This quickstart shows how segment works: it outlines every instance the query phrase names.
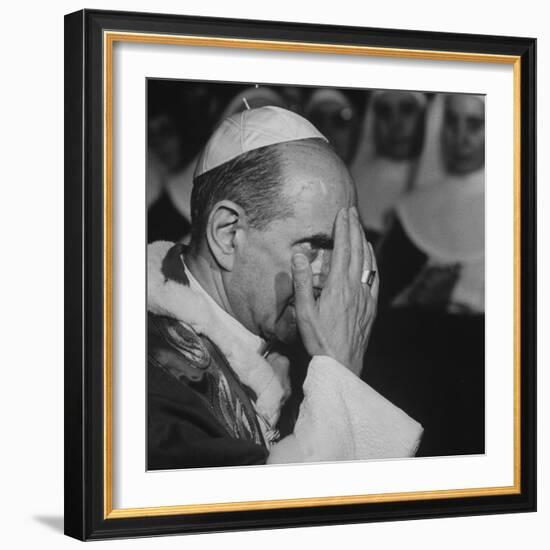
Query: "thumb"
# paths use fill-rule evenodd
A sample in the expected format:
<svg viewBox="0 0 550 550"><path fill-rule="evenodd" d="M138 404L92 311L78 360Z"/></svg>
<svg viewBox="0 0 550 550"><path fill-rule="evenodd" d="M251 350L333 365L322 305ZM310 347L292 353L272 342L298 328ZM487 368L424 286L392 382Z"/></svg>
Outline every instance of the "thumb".
<svg viewBox="0 0 550 550"><path fill-rule="evenodd" d="M302 319L307 316L312 312L315 302L313 292L312 270L308 260L304 255L297 253L292 258L292 271L295 297L296 311L297 317Z"/></svg>

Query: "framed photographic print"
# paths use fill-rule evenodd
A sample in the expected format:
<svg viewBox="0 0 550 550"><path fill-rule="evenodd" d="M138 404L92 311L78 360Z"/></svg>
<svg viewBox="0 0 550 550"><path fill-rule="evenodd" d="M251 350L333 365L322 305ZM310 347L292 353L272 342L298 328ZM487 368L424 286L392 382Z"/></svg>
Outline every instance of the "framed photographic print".
<svg viewBox="0 0 550 550"><path fill-rule="evenodd" d="M536 386L535 39L84 10L65 17L65 532L81 540L529 511L536 509Z"/></svg>

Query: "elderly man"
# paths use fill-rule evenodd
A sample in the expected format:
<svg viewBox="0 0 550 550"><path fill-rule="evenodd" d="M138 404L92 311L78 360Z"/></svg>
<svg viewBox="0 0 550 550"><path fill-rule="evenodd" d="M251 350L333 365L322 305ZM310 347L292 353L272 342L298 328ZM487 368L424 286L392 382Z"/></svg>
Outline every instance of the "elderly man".
<svg viewBox="0 0 550 550"><path fill-rule="evenodd" d="M153 243L148 250L148 468L155 469L397 457L414 455L422 430L421 426L359 379L374 318L379 285L373 251L364 238L355 206L355 189L347 169L322 136L308 121L293 113L277 107L262 107L230 116L217 128L197 162L192 195L192 240L189 248L164 242ZM276 350L299 339L311 357L303 387L303 398L291 434L281 437L277 427L282 405L289 395L288 360Z"/></svg>

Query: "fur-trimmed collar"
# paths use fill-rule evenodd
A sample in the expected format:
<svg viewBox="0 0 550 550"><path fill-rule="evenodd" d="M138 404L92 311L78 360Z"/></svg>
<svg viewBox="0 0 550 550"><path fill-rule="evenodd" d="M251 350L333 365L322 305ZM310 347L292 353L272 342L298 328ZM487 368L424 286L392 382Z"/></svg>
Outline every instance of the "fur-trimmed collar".
<svg viewBox="0 0 550 550"><path fill-rule="evenodd" d="M159 241L148 245L147 255L148 271L148 310L156 314L172 317L190 326L199 334L206 336L217 345L243 384L253 390L257 396L255 404L257 410L273 427L278 419L281 406L287 396L288 392L271 365L259 354L257 349L251 348L250 339L244 336L242 324L236 331L234 323L229 323L224 319L223 310L211 299L192 289L181 262L181 276L177 280L167 273L167 259L169 252L173 251L174 243ZM172 270L180 268L172 266Z"/></svg>

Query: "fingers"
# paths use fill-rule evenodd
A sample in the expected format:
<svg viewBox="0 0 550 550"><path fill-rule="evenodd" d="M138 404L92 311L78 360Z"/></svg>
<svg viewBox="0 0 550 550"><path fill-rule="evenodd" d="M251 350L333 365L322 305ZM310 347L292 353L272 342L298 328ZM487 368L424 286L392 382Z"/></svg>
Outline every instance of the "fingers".
<svg viewBox="0 0 550 550"><path fill-rule="evenodd" d="M365 240L363 231L356 208L354 206L350 211L349 221L350 243L350 248L349 275L352 282L359 282L364 268L365 254L365 249L363 241Z"/></svg>
<svg viewBox="0 0 550 550"><path fill-rule="evenodd" d="M364 270L377 271L376 260L372 246L367 241L356 208L343 209L337 214L335 225L334 248L332 255L328 283L332 285L341 284L345 281L359 284ZM378 274L369 290L374 297L378 296L379 278Z"/></svg>
<svg viewBox="0 0 550 550"><path fill-rule="evenodd" d="M291 264L293 279L296 315L299 322L308 319L313 312L315 302L313 292L313 279L311 267L309 262L305 255L297 253L293 256Z"/></svg>
<svg viewBox="0 0 550 550"><path fill-rule="evenodd" d="M328 284L338 284L339 281L347 280L347 275L349 267L350 257L349 213L347 207L340 210L336 218L334 236L334 248L332 253L330 270L328 280Z"/></svg>

